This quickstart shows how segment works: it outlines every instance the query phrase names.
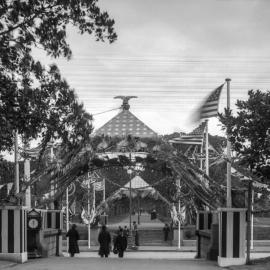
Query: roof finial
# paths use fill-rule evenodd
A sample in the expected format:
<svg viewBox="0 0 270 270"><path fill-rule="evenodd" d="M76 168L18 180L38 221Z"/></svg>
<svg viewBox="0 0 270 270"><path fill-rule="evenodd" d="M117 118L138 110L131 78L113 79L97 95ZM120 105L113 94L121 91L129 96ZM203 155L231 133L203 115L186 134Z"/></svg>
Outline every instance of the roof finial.
<svg viewBox="0 0 270 270"><path fill-rule="evenodd" d="M133 98L137 98L137 96L117 96L113 98L118 99L122 99L123 101L122 106L121 106L123 110L129 110L130 106L128 102L129 100L129 99Z"/></svg>

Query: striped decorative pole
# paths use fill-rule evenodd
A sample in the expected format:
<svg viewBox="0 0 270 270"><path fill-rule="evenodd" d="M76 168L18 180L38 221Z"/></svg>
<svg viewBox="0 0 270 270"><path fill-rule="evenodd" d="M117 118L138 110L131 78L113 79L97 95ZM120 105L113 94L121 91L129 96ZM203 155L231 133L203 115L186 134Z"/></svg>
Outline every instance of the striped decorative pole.
<svg viewBox="0 0 270 270"><path fill-rule="evenodd" d="M27 254L27 211L24 207L14 206L0 206L0 236L1 234L0 241L0 260L8 260L21 263L28 261Z"/></svg>
<svg viewBox="0 0 270 270"><path fill-rule="evenodd" d="M219 266L224 267L232 265L241 265L245 264L246 260L245 256L246 254L246 209L236 208L218 208L219 214L219 253L218 262Z"/></svg>

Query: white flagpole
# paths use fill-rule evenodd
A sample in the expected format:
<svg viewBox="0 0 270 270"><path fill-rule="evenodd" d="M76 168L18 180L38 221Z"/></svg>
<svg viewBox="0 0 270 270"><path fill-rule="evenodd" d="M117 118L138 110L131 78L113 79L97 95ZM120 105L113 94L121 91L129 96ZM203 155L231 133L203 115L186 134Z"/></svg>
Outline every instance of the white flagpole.
<svg viewBox="0 0 270 270"><path fill-rule="evenodd" d="M90 250L91 246L91 235L90 220L90 178L88 178L88 207L87 211L88 215L88 247Z"/></svg>
<svg viewBox="0 0 270 270"><path fill-rule="evenodd" d="M15 175L14 184L15 190L15 194L19 193L19 169L18 154L19 156L18 151L18 130L15 131L14 142L14 155L15 171Z"/></svg>
<svg viewBox="0 0 270 270"><path fill-rule="evenodd" d="M205 141L205 150L206 154L205 159L205 172L208 177L209 175L209 140L208 135L209 137L208 132L208 120L206 120L205 133L206 140Z"/></svg>
<svg viewBox="0 0 270 270"><path fill-rule="evenodd" d="M231 143L229 139L229 135L227 132L227 208L231 208L232 206L231 189ZM230 82L231 80L232 79L228 78L225 80L227 84L227 108L229 111L230 107Z"/></svg>
<svg viewBox="0 0 270 270"><path fill-rule="evenodd" d="M202 142L200 149L200 155L201 153L200 160L200 168L202 171L203 167L203 144Z"/></svg>
<svg viewBox="0 0 270 270"><path fill-rule="evenodd" d="M54 181L55 181L54 179L50 184L50 195L51 199L53 199L50 204L50 209L54 209L54 203L55 189ZM50 152L50 161L53 162L54 156L53 148L51 145Z"/></svg>
<svg viewBox="0 0 270 270"><path fill-rule="evenodd" d="M66 229L68 233L69 227L69 197L68 192L68 188L67 186L66 193ZM69 242L69 238L66 238L66 249L68 253Z"/></svg>
<svg viewBox="0 0 270 270"><path fill-rule="evenodd" d="M103 178L103 200L105 203L105 178Z"/></svg>
<svg viewBox="0 0 270 270"><path fill-rule="evenodd" d="M178 221L178 249L182 248L181 247L181 224L180 220L181 212L181 207L180 196L179 196L178 203L178 210L179 214ZM180 190L181 186L180 183L180 178L178 179L178 183L179 195L180 195Z"/></svg>
<svg viewBox="0 0 270 270"><path fill-rule="evenodd" d="M30 161L27 157L24 162L24 172L25 180L26 182L30 182ZM31 189L29 185L25 192L25 206L29 207L30 209L31 207Z"/></svg>
<svg viewBox="0 0 270 270"><path fill-rule="evenodd" d="M93 184L93 209L95 212L95 204L96 202L95 203L96 199L95 196L96 198L95 193L95 181Z"/></svg>
<svg viewBox="0 0 270 270"><path fill-rule="evenodd" d="M105 194L106 189L105 184L106 182L104 177L103 179L103 202L105 202L106 198L106 192ZM106 215L107 214L106 211L106 209L104 214L105 214L105 225L109 224L108 223L108 217Z"/></svg>
<svg viewBox="0 0 270 270"><path fill-rule="evenodd" d="M254 196L254 190L252 190L252 200L251 211L252 209L251 216L251 249L254 249L254 216L253 212Z"/></svg>

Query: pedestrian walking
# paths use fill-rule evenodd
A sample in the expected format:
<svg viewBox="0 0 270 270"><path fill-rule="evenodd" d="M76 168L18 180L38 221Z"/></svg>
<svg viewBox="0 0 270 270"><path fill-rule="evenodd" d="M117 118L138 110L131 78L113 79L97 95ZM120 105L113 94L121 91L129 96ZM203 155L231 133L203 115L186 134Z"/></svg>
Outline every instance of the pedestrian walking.
<svg viewBox="0 0 270 270"><path fill-rule="evenodd" d="M124 226L123 232L125 237L128 238L129 234L129 228L128 230L127 226Z"/></svg>
<svg viewBox="0 0 270 270"><path fill-rule="evenodd" d="M164 241L167 241L168 239L169 234L170 230L170 229L167 223L166 223L163 229L164 237Z"/></svg>
<svg viewBox="0 0 270 270"><path fill-rule="evenodd" d="M135 246L139 246L139 238L138 227L136 221L133 221L133 227L135 242Z"/></svg>
<svg viewBox="0 0 270 270"><path fill-rule="evenodd" d="M139 233L137 229L135 232L135 246L139 246Z"/></svg>
<svg viewBox="0 0 270 270"><path fill-rule="evenodd" d="M133 221L133 229L135 232L138 228L136 221Z"/></svg>
<svg viewBox="0 0 270 270"><path fill-rule="evenodd" d="M157 219L157 213L155 209L153 209L151 213L151 220L153 220Z"/></svg>
<svg viewBox="0 0 270 270"><path fill-rule="evenodd" d="M117 236L122 229L122 227L120 226L118 227Z"/></svg>
<svg viewBox="0 0 270 270"><path fill-rule="evenodd" d="M118 253L118 257L121 258L123 258L124 254L125 249L126 251L127 245L127 239L125 235L124 236L124 232L122 228L119 232L118 236L116 238L114 246L114 253Z"/></svg>
<svg viewBox="0 0 270 270"><path fill-rule="evenodd" d="M110 253L111 245L111 238L110 234L107 230L106 226L104 224L101 229L101 231L98 236L98 241L100 245L99 251L99 255L102 257L108 257Z"/></svg>
<svg viewBox="0 0 270 270"><path fill-rule="evenodd" d="M80 253L78 243L79 238L79 234L77 230L76 231L76 226L77 225L73 224L70 230L67 232L66 237L69 237L69 247L68 251L71 257L74 257L75 252L76 253Z"/></svg>

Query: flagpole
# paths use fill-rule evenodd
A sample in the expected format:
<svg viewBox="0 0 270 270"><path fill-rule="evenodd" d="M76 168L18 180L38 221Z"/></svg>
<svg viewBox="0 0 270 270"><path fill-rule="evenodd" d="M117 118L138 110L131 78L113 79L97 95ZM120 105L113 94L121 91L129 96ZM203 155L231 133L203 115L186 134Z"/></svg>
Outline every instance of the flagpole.
<svg viewBox="0 0 270 270"><path fill-rule="evenodd" d="M231 143L229 139L229 135L227 131L227 208L231 208L232 206L231 189ZM230 78L226 78L227 88L227 110L230 110L230 83L231 79Z"/></svg>
<svg viewBox="0 0 270 270"><path fill-rule="evenodd" d="M88 221L88 247L90 250L91 246L91 235L90 220L90 176L88 179L87 189L88 191L87 197L88 197L87 203L88 209L87 207Z"/></svg>
<svg viewBox="0 0 270 270"><path fill-rule="evenodd" d="M252 190L252 197L251 212L252 210L251 215L251 242L250 249L252 249L253 251L254 247L254 216L253 212L254 196L254 190Z"/></svg>
<svg viewBox="0 0 270 270"><path fill-rule="evenodd" d="M15 171L14 186L15 188L15 194L19 193L19 170L18 153L18 130L15 131L14 142L14 155Z"/></svg>
<svg viewBox="0 0 270 270"><path fill-rule="evenodd" d="M208 118L206 121L205 132L206 136L205 149L206 154L205 161L205 172L208 177L209 175L209 140L208 135L209 137L208 132Z"/></svg>
<svg viewBox="0 0 270 270"><path fill-rule="evenodd" d="M50 204L50 208L53 209L55 208L54 205L55 188L54 183L54 179L50 184L50 195L51 199L53 199ZM51 146L50 149L50 159L51 163L53 162L54 154L53 150L53 146Z"/></svg>
<svg viewBox="0 0 270 270"><path fill-rule="evenodd" d="M103 178L103 200L105 203L105 178Z"/></svg>
<svg viewBox="0 0 270 270"><path fill-rule="evenodd" d="M30 161L27 157L24 162L24 173L25 181L29 183L31 179L30 178ZM24 205L30 208L31 208L31 189L30 185L29 185L26 190L25 193L25 201Z"/></svg>
<svg viewBox="0 0 270 270"><path fill-rule="evenodd" d="M179 198L178 199L178 210L179 214L178 221L178 249L182 248L181 247L181 222L180 218L181 214L181 209L180 194L181 183L180 182L180 177L178 180L178 181Z"/></svg>
<svg viewBox="0 0 270 270"><path fill-rule="evenodd" d="M95 196L96 198L95 193L95 181L93 184L93 209L95 213L95 204L96 202L95 203L96 199Z"/></svg>
<svg viewBox="0 0 270 270"><path fill-rule="evenodd" d="M68 186L66 189L66 229L68 233L69 227L69 201ZM69 245L69 238L66 238L66 249L68 253Z"/></svg>
<svg viewBox="0 0 270 270"><path fill-rule="evenodd" d="M203 141L200 148L200 155L201 153L200 160L200 169L203 170Z"/></svg>

